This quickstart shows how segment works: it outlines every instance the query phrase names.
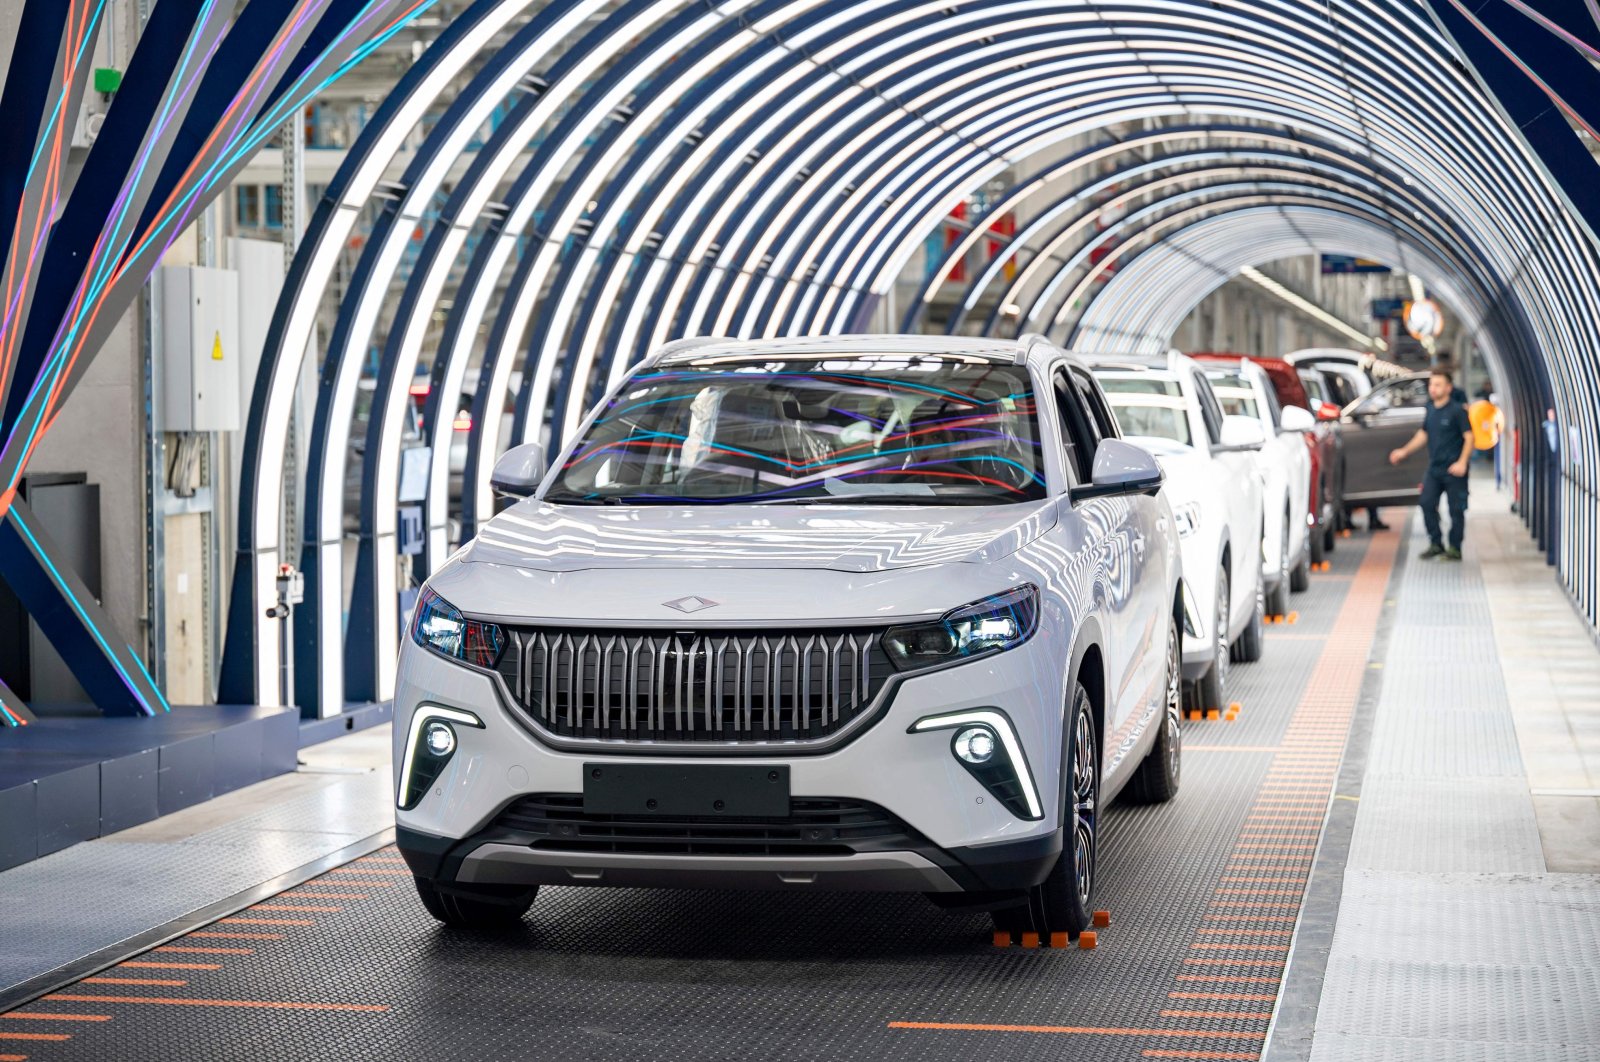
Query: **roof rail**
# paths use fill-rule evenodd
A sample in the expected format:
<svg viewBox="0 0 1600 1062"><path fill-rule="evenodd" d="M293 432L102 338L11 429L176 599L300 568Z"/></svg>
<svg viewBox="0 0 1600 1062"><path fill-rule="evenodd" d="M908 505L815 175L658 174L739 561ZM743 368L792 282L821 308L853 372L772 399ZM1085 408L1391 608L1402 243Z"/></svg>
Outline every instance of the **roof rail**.
<svg viewBox="0 0 1600 1062"><path fill-rule="evenodd" d="M725 341L726 337L698 336L680 338L669 341L647 355L645 361L651 363L696 349Z"/></svg>

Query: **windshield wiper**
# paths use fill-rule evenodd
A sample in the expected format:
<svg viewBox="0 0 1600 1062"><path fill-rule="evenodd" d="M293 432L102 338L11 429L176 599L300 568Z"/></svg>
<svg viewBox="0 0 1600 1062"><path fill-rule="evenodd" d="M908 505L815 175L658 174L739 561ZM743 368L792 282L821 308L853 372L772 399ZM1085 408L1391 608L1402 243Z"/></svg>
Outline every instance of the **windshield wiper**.
<svg viewBox="0 0 1600 1062"><path fill-rule="evenodd" d="M748 503L754 505L788 504L796 505L829 504L920 506L961 505L980 505L997 504L996 499L981 496L965 495L940 496L936 495L903 495L863 493L858 495L824 495L761 499Z"/></svg>

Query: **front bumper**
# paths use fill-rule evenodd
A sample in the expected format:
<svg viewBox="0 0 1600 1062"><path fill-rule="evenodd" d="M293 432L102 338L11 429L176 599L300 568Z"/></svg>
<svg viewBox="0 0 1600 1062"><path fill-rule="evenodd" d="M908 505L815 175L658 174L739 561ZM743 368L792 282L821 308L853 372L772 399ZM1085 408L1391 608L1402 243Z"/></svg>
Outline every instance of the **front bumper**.
<svg viewBox="0 0 1600 1062"><path fill-rule="evenodd" d="M1019 648L979 661L905 679L894 689L879 718L830 751L784 755L782 748L753 748L749 756L716 755L716 764L788 765L791 799L855 800L884 809L908 826L909 841L903 848L830 854L712 855L569 850L495 822L504 810L527 794L582 794L585 765L642 762L639 752L560 751L538 740L491 678L408 644L402 654L396 697L395 760L400 777L411 718L420 706L442 706L471 712L484 722L483 728L457 727L459 747L414 809L397 811L398 845L415 874L438 882L496 886L549 884L673 887L789 888L948 893L1014 890L1043 881L1059 855L1061 729L1068 651L1043 623L1033 639ZM1044 816L1033 822L1015 816L954 758L950 729L908 734L912 724L929 716L987 706L1003 708L1023 750ZM649 762L683 764L713 759L676 755L648 757Z"/></svg>

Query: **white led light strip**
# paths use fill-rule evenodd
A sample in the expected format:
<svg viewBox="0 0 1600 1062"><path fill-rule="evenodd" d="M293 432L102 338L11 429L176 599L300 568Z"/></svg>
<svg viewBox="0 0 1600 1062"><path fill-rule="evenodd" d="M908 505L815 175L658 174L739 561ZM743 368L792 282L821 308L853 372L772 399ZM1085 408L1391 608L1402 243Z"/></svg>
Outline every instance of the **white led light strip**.
<svg viewBox="0 0 1600 1062"><path fill-rule="evenodd" d="M927 717L916 722L911 729L918 733L956 728L968 725L981 725L990 728L998 735L1024 794L1029 819L1038 820L1044 817L1035 783L1027 764L1020 742L1008 718L998 711L977 709L956 713Z"/></svg>

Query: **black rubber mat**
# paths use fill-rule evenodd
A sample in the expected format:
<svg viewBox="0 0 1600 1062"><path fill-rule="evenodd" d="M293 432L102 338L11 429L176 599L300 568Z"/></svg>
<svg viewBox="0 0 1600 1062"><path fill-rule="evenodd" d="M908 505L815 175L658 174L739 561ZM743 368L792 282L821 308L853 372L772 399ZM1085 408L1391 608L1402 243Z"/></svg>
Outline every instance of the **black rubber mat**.
<svg viewBox="0 0 1600 1062"><path fill-rule="evenodd" d="M1294 863L1317 839L1316 780L1286 781L1278 751L1365 551L1360 535L1343 541L1309 592L1292 597L1298 622L1269 626L1265 659L1232 671L1238 719L1187 723L1183 786L1173 804L1150 808L1115 807L1106 815L1098 903L1112 914L1094 950L995 948L988 916L944 912L917 896L546 889L519 931L484 937L444 930L425 914L393 849L383 850L0 1017L0 1057L65 1062L76 1059L498 1059L502 1058L685 1059L1028 1059L1257 1058L1293 929L1298 887L1280 873L1239 874L1240 847ZM1247 844L1246 832L1280 819L1299 835Z"/></svg>

